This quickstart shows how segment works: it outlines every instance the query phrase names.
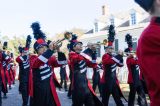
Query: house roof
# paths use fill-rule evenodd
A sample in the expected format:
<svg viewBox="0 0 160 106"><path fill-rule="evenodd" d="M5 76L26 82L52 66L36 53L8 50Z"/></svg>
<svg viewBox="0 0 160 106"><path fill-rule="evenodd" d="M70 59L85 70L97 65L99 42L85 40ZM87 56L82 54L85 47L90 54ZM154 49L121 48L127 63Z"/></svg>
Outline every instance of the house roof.
<svg viewBox="0 0 160 106"><path fill-rule="evenodd" d="M141 21L140 23L145 23L150 22L150 18L151 19L149 15L148 17Z"/></svg>
<svg viewBox="0 0 160 106"><path fill-rule="evenodd" d="M126 21L117 27L126 27L130 25L130 21L128 20Z"/></svg>
<svg viewBox="0 0 160 106"><path fill-rule="evenodd" d="M99 31L104 31L109 29L109 26L107 26L103 28Z"/></svg>
<svg viewBox="0 0 160 106"><path fill-rule="evenodd" d="M90 34L94 32L94 30L92 29L88 31L84 34Z"/></svg>
<svg viewBox="0 0 160 106"><path fill-rule="evenodd" d="M121 11L111 14L113 13L110 14L110 16L103 16L101 16L97 19L98 21L106 24L107 26L106 26L99 31L103 31L108 30L109 26L107 24L109 21L109 19L110 17L111 16L115 16L114 17L119 19L123 21L122 22L118 27L128 27L130 24L130 20L129 22L130 16L131 9L132 10L134 10L140 14L141 14L145 17L147 17L138 23L146 23L150 21L150 17L148 17L148 15L143 9L138 6L139 7L131 8L130 10L126 11ZM94 30L92 29L87 32L84 34L89 34L94 33Z"/></svg>

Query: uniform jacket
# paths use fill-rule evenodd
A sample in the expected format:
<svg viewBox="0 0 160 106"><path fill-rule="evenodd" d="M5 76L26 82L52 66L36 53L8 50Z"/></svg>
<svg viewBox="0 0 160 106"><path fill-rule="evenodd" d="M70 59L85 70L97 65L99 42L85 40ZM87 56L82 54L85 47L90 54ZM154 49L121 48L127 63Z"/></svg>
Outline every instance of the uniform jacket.
<svg viewBox="0 0 160 106"><path fill-rule="evenodd" d="M128 74L128 84L140 82L138 81L143 78L140 76L140 72L138 71L140 71L138 63L138 60L133 57L128 57L126 61L126 62L128 69L129 73Z"/></svg>
<svg viewBox="0 0 160 106"><path fill-rule="evenodd" d="M160 57L160 23L160 18L158 17L153 17L151 20L150 24L148 26L143 32L138 42L137 54L139 62L140 67L145 78L149 93L151 102L151 106L160 106L160 72L160 61L159 63Z"/></svg>
<svg viewBox="0 0 160 106"><path fill-rule="evenodd" d="M69 54L70 64L73 72L71 73L73 73L72 78L72 90L79 90L79 92L85 93L83 92L88 92L87 90L89 88L90 91L88 91L90 92L94 95L93 96L96 106L99 106L97 105L101 106L102 104L96 96L95 92L94 92L90 83L86 77L87 66L88 67L96 68L97 66L96 62L89 57L87 57L87 55L83 53L79 54L75 52L70 52ZM86 85L87 85L87 89L86 90ZM81 86L82 85L84 86Z"/></svg>

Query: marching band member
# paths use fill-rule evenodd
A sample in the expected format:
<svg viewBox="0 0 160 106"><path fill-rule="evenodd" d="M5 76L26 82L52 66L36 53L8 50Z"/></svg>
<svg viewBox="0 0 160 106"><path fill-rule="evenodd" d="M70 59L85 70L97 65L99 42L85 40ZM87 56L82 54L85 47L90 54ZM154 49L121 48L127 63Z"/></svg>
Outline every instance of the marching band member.
<svg viewBox="0 0 160 106"><path fill-rule="evenodd" d="M33 61L31 66L33 75L33 102L31 106L61 106L56 90L53 80L52 73L52 68L54 67L58 67L64 64L66 64L66 62L57 61L55 57L56 56L52 56L55 51L57 47L54 42L52 42L48 45L45 41L46 36L45 35L40 29L40 27L39 23L36 22L31 25L31 28L32 26L34 36L37 41L34 44L34 49L37 53L38 55L31 59L33 60ZM58 57L61 58L63 57L59 57L59 55L58 54Z"/></svg>
<svg viewBox="0 0 160 106"><path fill-rule="evenodd" d="M60 68L60 76L61 80L60 85L62 86L64 82L64 88L66 92L67 90L67 79L68 81L67 76L66 69L66 65L62 65Z"/></svg>
<svg viewBox="0 0 160 106"><path fill-rule="evenodd" d="M93 83L92 87L95 92L96 89L97 84L99 89L100 95L101 97L101 90L100 79L100 75L99 70L102 69L102 64L97 64L97 67L93 68L93 76L92 77ZM83 53L86 54L86 57L90 57L90 59L93 53L93 51L96 51L97 44L92 43L88 43L87 45L87 49L84 50Z"/></svg>
<svg viewBox="0 0 160 106"><path fill-rule="evenodd" d="M71 99L72 95L72 76L73 72L72 74L73 71L71 67L70 57L68 60L69 72L69 76L70 82L67 96L68 96L69 99ZM75 41L77 38L77 36L75 36L70 32L65 32L64 36L65 35L68 36L66 35L71 36L72 36L71 41L70 39L70 44L67 45L67 47L69 51L69 53L72 52L73 49L71 49L72 47L70 46L74 44L72 44L74 40Z"/></svg>
<svg viewBox="0 0 160 106"><path fill-rule="evenodd" d="M128 77L128 82L130 89L128 100L128 106L134 106L134 102L136 94L137 91L138 97L138 102L139 106L147 106L147 104L145 94L141 81L142 79L139 73L141 73L138 71L140 71L138 63L138 59L133 57L135 56L131 53L132 49L132 36L129 34L127 34L126 37L126 41L128 45L128 47L129 48L125 49L125 53L127 54L127 58L126 62L128 69L129 72Z"/></svg>
<svg viewBox="0 0 160 106"><path fill-rule="evenodd" d="M0 78L0 106L2 106L2 99L1 92L6 93L7 91L7 85L5 79L5 72L3 67L3 63L4 61L7 62L9 61L9 57L3 52L2 46L0 43L0 71L1 69ZM6 95L5 94L5 96L6 96Z"/></svg>
<svg viewBox="0 0 160 106"><path fill-rule="evenodd" d="M27 106L28 105L29 91L29 80L30 66L30 62L29 49L31 42L31 36L29 36L31 35L27 36L26 45L25 47L21 47L20 45L19 49L20 57L19 55L16 59L16 61L19 65L19 83L20 81L19 86L19 92L22 94L23 106Z"/></svg>
<svg viewBox="0 0 160 106"><path fill-rule="evenodd" d="M6 94L8 93L7 82L7 76L8 78L7 74L8 75L6 71L8 63L10 62L10 58L6 53L7 48L8 46L8 42L4 42L3 45L2 58L2 65L3 63L1 72L3 85L2 87L2 91L4 95L3 98L7 98L7 95Z"/></svg>
<svg viewBox="0 0 160 106"><path fill-rule="evenodd" d="M90 59L86 57L86 54L82 53L81 54L82 48L82 42L78 42L75 38L75 40L73 40L70 46L72 51L72 52L69 53L69 57L73 75L72 76L72 98L73 106L84 106L82 105L89 106L102 106L102 104L96 96L87 78L86 77L87 67L92 67L92 68L97 66L95 59L96 59L96 54L94 53L92 54L92 58L90 58Z"/></svg>
<svg viewBox="0 0 160 106"><path fill-rule="evenodd" d="M113 44L115 33L114 28L115 27L111 25L109 29L109 35L108 39L109 43L108 42L108 47L106 47L106 52L103 56L102 58L103 70L104 70L101 81L102 85L102 104L103 102L104 106L108 106L109 102L109 98L112 93L112 95L115 101L117 106L124 106L123 101L122 103L121 97L123 97L125 99L120 89L118 80L116 74L116 72L117 66L122 67L123 65L123 58L121 54L114 56L113 55L113 48L112 44Z"/></svg>
<svg viewBox="0 0 160 106"><path fill-rule="evenodd" d="M159 35L160 29L160 0L135 0L139 5L151 15L151 21L147 28L145 29L139 39L138 44L137 52L138 62L143 74L146 81L146 82L150 97L151 106L160 106L160 83L159 85L160 80L159 75L160 77L160 64L159 60L160 56L160 50L159 52L160 46L160 33Z"/></svg>

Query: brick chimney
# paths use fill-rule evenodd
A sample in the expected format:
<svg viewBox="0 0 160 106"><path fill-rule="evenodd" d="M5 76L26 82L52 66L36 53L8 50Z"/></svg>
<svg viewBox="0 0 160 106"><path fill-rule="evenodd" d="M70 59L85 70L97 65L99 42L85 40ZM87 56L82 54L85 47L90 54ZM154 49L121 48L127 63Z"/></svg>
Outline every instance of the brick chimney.
<svg viewBox="0 0 160 106"><path fill-rule="evenodd" d="M108 16L109 14L109 7L106 3L106 5L103 5L102 8L102 15L104 16Z"/></svg>

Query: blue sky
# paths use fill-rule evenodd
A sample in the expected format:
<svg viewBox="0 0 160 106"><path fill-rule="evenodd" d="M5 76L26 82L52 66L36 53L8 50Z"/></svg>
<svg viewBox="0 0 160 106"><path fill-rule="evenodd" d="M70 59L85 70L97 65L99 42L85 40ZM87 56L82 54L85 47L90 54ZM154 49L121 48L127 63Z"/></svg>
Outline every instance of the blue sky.
<svg viewBox="0 0 160 106"><path fill-rule="evenodd" d="M0 29L1 35L13 36L14 35L18 36L32 34L32 31L30 27L30 24L35 21L39 21L41 23L42 29L43 31L48 33L49 35L53 35L60 32L73 28L73 27L85 29L90 29L92 26L93 20L101 15L101 6L106 3L108 3L110 7L110 12L115 12L121 10L127 10L135 6L134 0L0 0Z"/></svg>

